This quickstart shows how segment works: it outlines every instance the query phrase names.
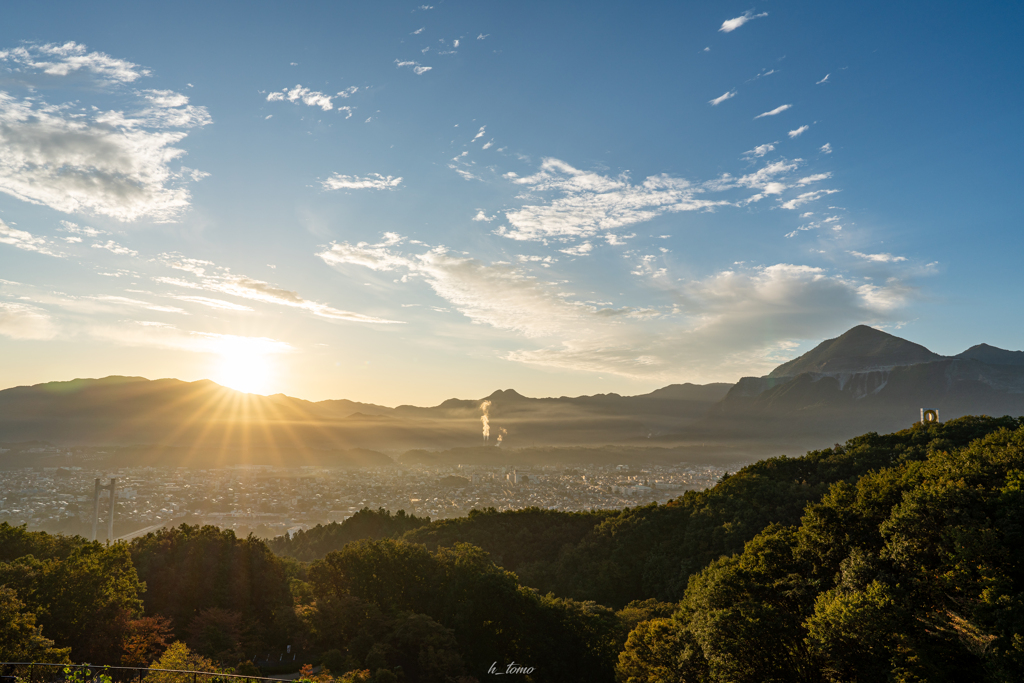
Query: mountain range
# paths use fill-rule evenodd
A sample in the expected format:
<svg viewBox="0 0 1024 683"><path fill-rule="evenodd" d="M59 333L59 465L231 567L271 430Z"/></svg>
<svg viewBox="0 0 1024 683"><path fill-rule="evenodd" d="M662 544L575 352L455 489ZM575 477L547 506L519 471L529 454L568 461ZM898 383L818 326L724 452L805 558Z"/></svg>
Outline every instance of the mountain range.
<svg viewBox="0 0 1024 683"><path fill-rule="evenodd" d="M366 449L396 454L409 449L439 450L483 445L481 418L486 400L491 444L508 447L597 445L730 446L753 453L794 448L824 437L838 441L868 431L887 432L906 427L919 419L921 409L938 409L943 420L966 414L1024 415L1024 353L980 344L952 357L941 356L922 346L868 326L858 326L759 377L743 377L735 384L674 384L640 396L622 396L614 393L580 397L528 398L509 388L478 399L449 399L434 407L402 405L393 408L341 399L312 402L280 394L269 396L243 394L208 381L150 380L138 377L110 377L16 387L0 391L0 443L43 441L61 446L108 447L151 453L154 447L178 454L174 460L186 462L218 453L221 460L250 460L258 453L292 453L286 460L298 464L322 464L326 452L347 463L365 465L379 462Z"/></svg>

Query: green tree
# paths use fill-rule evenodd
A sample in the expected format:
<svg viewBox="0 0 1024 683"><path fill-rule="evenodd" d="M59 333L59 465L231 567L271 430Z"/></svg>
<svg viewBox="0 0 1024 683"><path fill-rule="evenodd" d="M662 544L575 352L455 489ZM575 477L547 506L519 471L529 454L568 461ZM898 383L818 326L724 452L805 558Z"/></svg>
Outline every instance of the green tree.
<svg viewBox="0 0 1024 683"><path fill-rule="evenodd" d="M19 600L15 591L5 586L0 586L0 661L9 661L48 662L57 663L68 662L69 648L54 648L54 641L42 636L42 627L35 624L35 615Z"/></svg>

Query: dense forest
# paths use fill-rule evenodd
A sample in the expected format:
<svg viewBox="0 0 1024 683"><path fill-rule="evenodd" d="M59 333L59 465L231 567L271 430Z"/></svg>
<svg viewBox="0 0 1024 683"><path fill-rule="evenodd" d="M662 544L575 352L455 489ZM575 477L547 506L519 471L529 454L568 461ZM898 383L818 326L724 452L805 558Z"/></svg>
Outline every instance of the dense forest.
<svg viewBox="0 0 1024 683"><path fill-rule="evenodd" d="M723 478L715 487L668 502L612 512L474 511L464 518L435 522L398 512L364 510L345 521L266 542L210 527L182 526L112 546L0 524L0 661L67 661L254 673L321 663L317 681L478 681L514 662L533 671L519 675L533 681L618 681L622 683L750 681L1024 681L1024 437L1024 419L967 417L886 435L866 434L829 449L760 461Z"/></svg>

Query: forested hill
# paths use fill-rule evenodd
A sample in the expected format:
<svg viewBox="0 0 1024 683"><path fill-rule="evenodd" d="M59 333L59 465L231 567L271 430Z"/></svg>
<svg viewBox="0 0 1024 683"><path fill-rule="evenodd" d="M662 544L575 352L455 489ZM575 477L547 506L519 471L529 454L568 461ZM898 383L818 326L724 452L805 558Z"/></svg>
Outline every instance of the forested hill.
<svg viewBox="0 0 1024 683"><path fill-rule="evenodd" d="M366 511L329 531L309 532L301 545L271 542L281 552L327 555L308 564L274 554L265 542L209 527L180 527L111 546L0 525L0 659L157 665L166 668L272 672L287 644L301 661L325 664L316 683L482 681L492 661L533 666L532 681L674 682L777 681L1024 681L1024 419L969 417L885 435L869 434L798 458L778 457L747 466L704 492L690 492L670 503L608 513L478 512L466 518L432 523L406 515Z"/></svg>
<svg viewBox="0 0 1024 683"><path fill-rule="evenodd" d="M359 538L399 538L435 549L466 541L487 551L498 564L517 573L523 583L547 592L617 607L639 599L679 600L685 591L689 576L720 556L741 552L745 543L770 524L797 524L807 504L820 500L835 482L852 482L874 470L926 459L936 449L960 448L996 429L1020 426L1014 418L966 418L886 435L866 434L837 447L809 452L803 457L780 456L748 465L707 491L691 491L665 505L654 504L615 512L563 512L535 509L499 513L493 509L471 512L468 517L431 522L366 510L346 522L314 527L290 540L282 537L269 542L274 551L304 560L316 559Z"/></svg>

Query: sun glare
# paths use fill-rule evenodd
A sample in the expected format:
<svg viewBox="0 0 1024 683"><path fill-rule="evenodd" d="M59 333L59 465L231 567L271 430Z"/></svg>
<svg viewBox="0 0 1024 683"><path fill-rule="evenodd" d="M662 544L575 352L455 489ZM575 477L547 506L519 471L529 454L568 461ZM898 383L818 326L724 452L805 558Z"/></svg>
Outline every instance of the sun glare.
<svg viewBox="0 0 1024 683"><path fill-rule="evenodd" d="M275 356L281 352L280 343L261 338L234 337L225 335L218 338L216 343L218 358L210 378L221 385L241 392L267 395L272 392L272 384L275 377L276 363Z"/></svg>

